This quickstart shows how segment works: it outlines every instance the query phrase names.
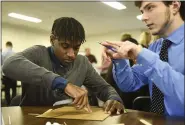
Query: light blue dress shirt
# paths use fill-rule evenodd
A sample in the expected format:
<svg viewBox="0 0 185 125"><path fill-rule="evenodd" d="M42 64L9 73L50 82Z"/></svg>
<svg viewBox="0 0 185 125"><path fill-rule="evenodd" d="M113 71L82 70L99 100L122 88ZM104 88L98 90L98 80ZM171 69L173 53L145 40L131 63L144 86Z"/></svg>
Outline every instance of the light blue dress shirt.
<svg viewBox="0 0 185 125"><path fill-rule="evenodd" d="M170 40L172 43L168 50L168 62L165 62L161 61L159 55L162 44L163 38L160 39L151 44L149 48L147 49L143 48L141 52L139 54L137 58L137 64L132 67L128 66L128 65L125 60L126 59L118 60L113 60L113 76L118 86L121 90L125 92L134 91L138 89L142 86L146 84L149 84L150 96L151 98L152 92L152 83L156 84L157 87L161 90L164 95L165 115L168 116L184 116L184 110L185 106L184 101L184 66L184 24L181 26L175 31L169 35L166 39Z"/></svg>
<svg viewBox="0 0 185 125"><path fill-rule="evenodd" d="M5 59L9 57L11 55L15 53L12 49L13 48L8 48L3 52L2 53L2 64L3 64Z"/></svg>

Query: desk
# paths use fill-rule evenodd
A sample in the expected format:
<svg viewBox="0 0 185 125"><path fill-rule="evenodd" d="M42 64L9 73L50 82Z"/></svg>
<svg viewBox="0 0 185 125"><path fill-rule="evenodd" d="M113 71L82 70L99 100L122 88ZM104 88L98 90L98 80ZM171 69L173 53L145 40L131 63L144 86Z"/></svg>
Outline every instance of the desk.
<svg viewBox="0 0 185 125"><path fill-rule="evenodd" d="M133 110L128 110L128 112L129 113L116 116L111 116L106 119L103 121L89 121L77 120L57 119L35 118L37 117L28 115L28 113L42 113L51 108L53 107L20 107L16 106L14 107L2 107L2 113L5 123L5 125L8 125L8 116L12 117L11 118L11 125L45 125L46 122L49 121L53 123L54 122L63 123L64 121L68 124L66 125L106 125L119 124L124 123L124 125L168 125L184 125L184 119L180 118L172 118L170 117L166 118L162 116L151 113L144 112ZM142 123L143 120L149 123L149 124Z"/></svg>

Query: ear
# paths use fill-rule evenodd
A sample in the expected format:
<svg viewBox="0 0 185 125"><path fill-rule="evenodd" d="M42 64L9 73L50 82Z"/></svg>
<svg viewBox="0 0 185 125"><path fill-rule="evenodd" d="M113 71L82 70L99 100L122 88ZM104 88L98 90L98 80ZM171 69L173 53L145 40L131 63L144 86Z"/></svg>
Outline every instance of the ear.
<svg viewBox="0 0 185 125"><path fill-rule="evenodd" d="M174 15L176 15L179 11L181 6L181 2L179 1L173 1L172 4L172 10Z"/></svg>
<svg viewBox="0 0 185 125"><path fill-rule="evenodd" d="M50 37L50 42L52 46L54 46L54 42L55 38L53 34L51 34Z"/></svg>

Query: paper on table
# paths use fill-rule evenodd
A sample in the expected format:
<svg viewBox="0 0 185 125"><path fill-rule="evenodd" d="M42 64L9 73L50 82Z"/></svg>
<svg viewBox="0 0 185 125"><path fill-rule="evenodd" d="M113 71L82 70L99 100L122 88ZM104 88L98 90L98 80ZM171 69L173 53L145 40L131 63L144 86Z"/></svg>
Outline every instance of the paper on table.
<svg viewBox="0 0 185 125"><path fill-rule="evenodd" d="M99 120L101 121L107 118L110 114L105 114L102 108L95 107L91 107L92 111L92 113L88 113L87 111L83 110L75 110L77 109L71 106L63 106L65 107L54 109L49 109L49 111L47 111L42 114L38 116L35 117L53 118L66 119L71 119L88 120Z"/></svg>

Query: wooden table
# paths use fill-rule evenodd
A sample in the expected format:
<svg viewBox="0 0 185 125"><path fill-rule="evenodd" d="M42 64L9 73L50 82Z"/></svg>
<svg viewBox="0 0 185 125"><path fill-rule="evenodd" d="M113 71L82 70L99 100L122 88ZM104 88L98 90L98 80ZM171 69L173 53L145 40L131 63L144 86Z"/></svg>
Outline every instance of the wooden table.
<svg viewBox="0 0 185 125"><path fill-rule="evenodd" d="M35 118L37 117L29 115L27 114L30 113L42 113L51 108L53 107L20 107L17 106L13 107L2 107L2 114L4 119L5 125L9 125L8 118L9 115L11 119L11 125L45 125L47 121L54 122L63 123L64 121L68 124L66 125L106 125L121 124L121 123L125 125L184 125L184 119L182 118L178 118L166 117L158 115L151 113L144 112L133 110L128 110L128 112L129 113L116 116L111 116L106 119L103 121L89 121L77 120L57 119Z"/></svg>

